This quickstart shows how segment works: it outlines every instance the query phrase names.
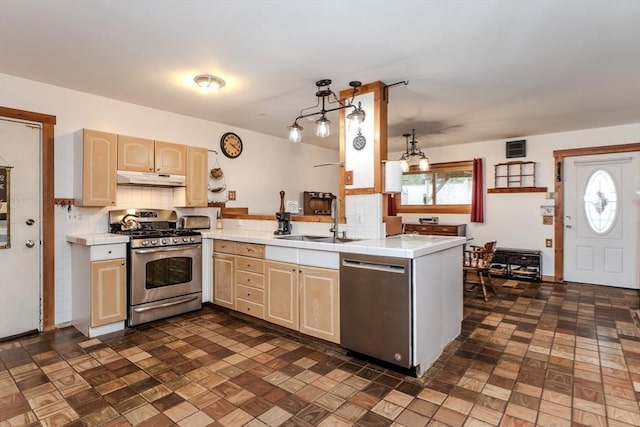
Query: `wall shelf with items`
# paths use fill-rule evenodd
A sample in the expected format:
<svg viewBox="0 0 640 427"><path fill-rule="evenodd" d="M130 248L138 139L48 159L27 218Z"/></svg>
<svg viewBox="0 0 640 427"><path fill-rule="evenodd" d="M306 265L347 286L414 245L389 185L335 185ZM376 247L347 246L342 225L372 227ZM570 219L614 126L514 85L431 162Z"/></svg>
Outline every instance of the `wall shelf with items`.
<svg viewBox="0 0 640 427"><path fill-rule="evenodd" d="M331 193L325 192L313 192L305 191L303 194L303 215L331 215L331 209L332 203L336 196Z"/></svg>
<svg viewBox="0 0 640 427"><path fill-rule="evenodd" d="M547 187L538 187L535 185L536 163L529 161L511 161L513 162L499 163L494 165L494 188L487 189L487 193L511 193L534 192L547 192Z"/></svg>

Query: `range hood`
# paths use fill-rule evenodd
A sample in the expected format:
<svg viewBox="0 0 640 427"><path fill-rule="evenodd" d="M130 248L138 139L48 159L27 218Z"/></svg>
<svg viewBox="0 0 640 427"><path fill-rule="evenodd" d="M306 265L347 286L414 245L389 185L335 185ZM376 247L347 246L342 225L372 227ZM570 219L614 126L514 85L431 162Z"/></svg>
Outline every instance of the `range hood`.
<svg viewBox="0 0 640 427"><path fill-rule="evenodd" d="M117 185L124 185L152 186L161 187L184 187L186 180L184 175L175 175L151 173L144 172L126 171L117 170Z"/></svg>

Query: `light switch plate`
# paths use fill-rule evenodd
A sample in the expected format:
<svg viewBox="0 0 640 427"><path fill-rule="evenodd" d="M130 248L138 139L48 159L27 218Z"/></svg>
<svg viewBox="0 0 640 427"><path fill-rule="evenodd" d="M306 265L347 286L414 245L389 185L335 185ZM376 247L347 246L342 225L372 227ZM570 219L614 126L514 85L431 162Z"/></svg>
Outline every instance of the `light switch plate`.
<svg viewBox="0 0 640 427"><path fill-rule="evenodd" d="M236 191L234 190L229 190L228 193L228 198L231 202L232 201L236 200Z"/></svg>
<svg viewBox="0 0 640 427"><path fill-rule="evenodd" d="M353 185L353 171L345 171L344 173L344 177L345 185Z"/></svg>

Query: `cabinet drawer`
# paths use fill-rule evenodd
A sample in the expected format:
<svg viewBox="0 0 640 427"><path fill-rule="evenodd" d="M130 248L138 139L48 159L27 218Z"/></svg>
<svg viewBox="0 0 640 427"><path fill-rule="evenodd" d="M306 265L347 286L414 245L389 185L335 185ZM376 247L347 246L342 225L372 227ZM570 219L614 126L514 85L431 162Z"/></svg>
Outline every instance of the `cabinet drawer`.
<svg viewBox="0 0 640 427"><path fill-rule="evenodd" d="M260 244L243 243L237 242L236 245L236 254L249 257L260 258L264 258L264 245Z"/></svg>
<svg viewBox="0 0 640 427"><path fill-rule="evenodd" d="M241 285L242 284L236 284L236 298L250 301L256 303L260 304L264 304L264 292L262 289L258 289L253 287Z"/></svg>
<svg viewBox="0 0 640 427"><path fill-rule="evenodd" d="M236 269L241 270L262 274L264 273L264 260L262 259L245 257L241 256L236 256Z"/></svg>
<svg viewBox="0 0 640 427"><path fill-rule="evenodd" d="M245 300L241 299L236 299L236 310L249 315L254 316L261 319L264 319L264 305Z"/></svg>
<svg viewBox="0 0 640 427"><path fill-rule="evenodd" d="M433 231L434 233L450 235L456 235L457 233L457 227L453 226L433 226Z"/></svg>
<svg viewBox="0 0 640 427"><path fill-rule="evenodd" d="M236 242L232 241L220 240L216 239L215 241L214 239L214 251L216 252L220 252L225 253L234 254L236 249Z"/></svg>
<svg viewBox="0 0 640 427"><path fill-rule="evenodd" d="M90 261L100 260L104 260L122 258L126 258L126 244L108 244L106 245L97 245L91 246L90 251Z"/></svg>
<svg viewBox="0 0 640 427"><path fill-rule="evenodd" d="M264 275L240 270L236 270L236 283L257 288L264 289Z"/></svg>

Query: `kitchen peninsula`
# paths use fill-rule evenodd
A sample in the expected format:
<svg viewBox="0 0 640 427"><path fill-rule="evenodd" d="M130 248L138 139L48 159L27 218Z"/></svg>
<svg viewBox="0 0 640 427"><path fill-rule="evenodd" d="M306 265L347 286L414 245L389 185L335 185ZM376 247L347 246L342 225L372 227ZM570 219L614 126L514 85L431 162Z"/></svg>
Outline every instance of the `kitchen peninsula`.
<svg viewBox="0 0 640 427"><path fill-rule="evenodd" d="M228 252L219 254L215 244L205 245L203 259L212 256L215 271L209 279L203 278L204 283L221 281L221 277L214 277L224 268L224 289L217 290L219 294L224 294L225 301L217 303L215 292L211 300L215 303L312 335L338 343L351 350L344 342L344 330L353 331L355 327L360 334L374 337L381 332L359 325L346 324L339 314L371 301L371 294L378 293L385 299L400 291L401 287L372 288L363 298L345 300L345 289L355 285L343 277L344 265L351 260L364 256L373 261L373 268L382 271L390 267L376 264L378 259L405 261L408 279L407 300L407 344L409 354L405 358L398 352L392 352L390 358L358 349L354 350L408 369L420 377L442 352L445 346L460 334L463 313L461 256L465 238L457 237L407 234L380 239L346 241L342 243L328 243L301 236L277 237L270 231L260 231L231 228L230 229L203 231L203 241L221 242L236 244L236 255L250 265L253 273L236 269L236 274L257 285L247 287L237 278L229 280L232 271L228 263ZM326 308L323 313L305 313L305 277L311 270L313 278L325 277L315 284L320 288L306 292L317 294L327 292L326 300L331 299L330 294L341 295L337 300L338 308L323 299L320 305ZM278 295L275 309L270 313L270 277L296 270L301 278L300 283L293 277L290 286L279 287L286 295ZM269 266L256 271L253 255L247 256L247 251L262 251L259 255ZM314 327L303 328L307 321L317 320L317 316L325 316L324 328ZM400 308L393 306L371 314L372 319L378 314L393 316ZM394 320L380 318L378 322L367 326L383 325ZM332 272L339 278L335 284L325 275ZM248 291L248 295L232 296L239 289ZM336 290L328 291L327 286L337 286ZM260 245L260 249L243 245ZM228 284L235 281L239 285L235 287ZM216 257L221 257L223 261L216 263ZM299 294L300 304L296 303Z"/></svg>

